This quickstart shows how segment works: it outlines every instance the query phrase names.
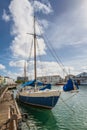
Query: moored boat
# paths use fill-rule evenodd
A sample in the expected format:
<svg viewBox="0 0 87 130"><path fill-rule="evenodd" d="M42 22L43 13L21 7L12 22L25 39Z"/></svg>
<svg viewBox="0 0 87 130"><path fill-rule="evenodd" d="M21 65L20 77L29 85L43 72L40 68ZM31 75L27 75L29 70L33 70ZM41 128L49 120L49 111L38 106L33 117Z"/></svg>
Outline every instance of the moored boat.
<svg viewBox="0 0 87 130"><path fill-rule="evenodd" d="M29 34L32 35L33 35L34 41L34 80L29 82L26 82L23 86L23 87L19 93L18 92L18 97L19 101L20 101L28 105L30 105L35 107L39 107L48 109L52 109L56 104L60 96L61 92L57 90L51 90L51 84L46 84L44 85L45 84L39 82L38 84L37 79L37 65L36 67L37 63L36 56L37 56L36 51L36 36L37 38L36 32L35 19L35 15L34 18L34 34ZM42 85L43 85L43 86L43 87L39 89L38 85L39 86ZM31 88L29 87L32 86Z"/></svg>
<svg viewBox="0 0 87 130"><path fill-rule="evenodd" d="M45 85L41 82L37 82L38 88L33 87L35 86L35 80L32 81L28 82L27 82L24 84L23 84L21 89L19 93L18 94L18 98L20 102L21 100L21 102L31 106L44 108L48 109L52 109L56 104L60 96L61 92L58 90L52 90L51 88L51 84L47 84Z"/></svg>
<svg viewBox="0 0 87 130"><path fill-rule="evenodd" d="M48 91L44 90L46 91L40 91L32 92L34 91L28 92L26 91L25 93L25 91L20 93L19 96L19 100L24 103L31 106L44 108L48 109L52 109L56 104L59 98L60 94L60 92L55 90L46 90Z"/></svg>
<svg viewBox="0 0 87 130"><path fill-rule="evenodd" d="M67 82L63 87L63 90L66 92L71 91L75 92L78 91L79 87L78 88L78 84L74 79L73 81L70 77Z"/></svg>

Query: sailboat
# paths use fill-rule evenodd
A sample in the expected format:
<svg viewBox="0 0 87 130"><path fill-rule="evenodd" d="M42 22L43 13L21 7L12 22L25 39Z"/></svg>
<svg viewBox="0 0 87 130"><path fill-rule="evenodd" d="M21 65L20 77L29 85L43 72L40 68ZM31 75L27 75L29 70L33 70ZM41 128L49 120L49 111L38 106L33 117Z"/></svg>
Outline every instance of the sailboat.
<svg viewBox="0 0 87 130"><path fill-rule="evenodd" d="M48 109L52 109L57 103L61 93L59 90L55 90L51 89L51 84L45 84L41 82L37 81L37 72L36 63L37 65L36 58L36 38L35 23L35 15L34 17L34 34L32 34L34 39L34 80L26 82L24 82L26 83L22 85L22 88L20 92L19 90L18 97L19 101L20 101L25 104L32 106L37 107ZM41 88L39 88L39 86L44 86Z"/></svg>

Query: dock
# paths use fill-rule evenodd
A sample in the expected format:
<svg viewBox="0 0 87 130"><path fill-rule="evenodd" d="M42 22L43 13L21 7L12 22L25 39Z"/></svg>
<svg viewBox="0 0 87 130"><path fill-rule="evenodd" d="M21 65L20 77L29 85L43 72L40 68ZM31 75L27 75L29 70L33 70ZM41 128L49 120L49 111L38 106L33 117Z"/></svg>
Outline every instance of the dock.
<svg viewBox="0 0 87 130"><path fill-rule="evenodd" d="M18 130L18 128L22 118L21 115L20 111L17 104L15 100L12 92L8 89L9 87L10 86L5 86L7 87L2 87L4 88L0 89L0 130Z"/></svg>

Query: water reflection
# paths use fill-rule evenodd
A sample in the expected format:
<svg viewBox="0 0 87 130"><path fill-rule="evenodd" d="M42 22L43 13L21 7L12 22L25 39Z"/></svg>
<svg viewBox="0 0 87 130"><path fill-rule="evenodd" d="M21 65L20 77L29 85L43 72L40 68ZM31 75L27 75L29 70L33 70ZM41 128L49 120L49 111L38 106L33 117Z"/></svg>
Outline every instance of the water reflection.
<svg viewBox="0 0 87 130"><path fill-rule="evenodd" d="M58 121L56 121L56 119L53 114L52 111L42 109L34 108L27 106L23 106L21 103L22 108L21 106L22 112L28 113L28 121L29 121L36 126L37 130L43 130L41 129L46 130L58 130L58 126L57 125Z"/></svg>

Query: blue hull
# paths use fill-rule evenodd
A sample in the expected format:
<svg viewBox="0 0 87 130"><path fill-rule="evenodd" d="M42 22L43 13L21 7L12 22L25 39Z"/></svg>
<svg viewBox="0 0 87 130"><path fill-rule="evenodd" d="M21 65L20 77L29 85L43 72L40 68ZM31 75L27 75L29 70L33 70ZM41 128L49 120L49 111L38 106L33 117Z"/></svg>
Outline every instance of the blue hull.
<svg viewBox="0 0 87 130"><path fill-rule="evenodd" d="M48 109L52 109L56 104L59 98L59 96L43 97L31 97L19 95L19 100L24 103L35 107L40 107Z"/></svg>

